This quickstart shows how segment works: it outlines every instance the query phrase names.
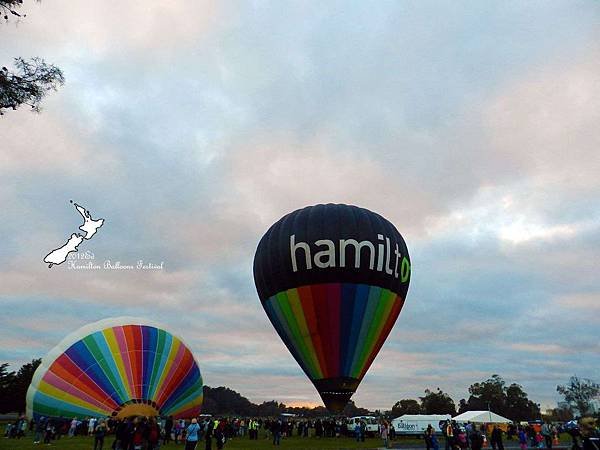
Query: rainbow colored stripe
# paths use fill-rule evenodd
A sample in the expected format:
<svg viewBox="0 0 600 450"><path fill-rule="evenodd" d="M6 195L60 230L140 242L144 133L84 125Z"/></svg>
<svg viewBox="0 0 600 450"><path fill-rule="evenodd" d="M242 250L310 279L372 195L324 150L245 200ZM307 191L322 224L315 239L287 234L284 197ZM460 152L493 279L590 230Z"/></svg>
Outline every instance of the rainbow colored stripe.
<svg viewBox="0 0 600 450"><path fill-rule="evenodd" d="M35 375L28 393L28 408L34 417L39 415L55 417L91 416L104 417L117 414L125 405L140 403L151 406L164 416L187 417L199 414L203 398L203 387L201 374L192 354L179 338L156 326L133 324L109 326L76 339L66 345L64 341L48 355L57 355L48 365L44 362Z"/></svg>
<svg viewBox="0 0 600 450"><path fill-rule="evenodd" d="M307 375L313 380L338 377L349 377L361 380L364 376L394 325L404 303L404 299L389 290L364 284L342 283L324 283L289 289L272 296L263 303L264 309L284 342Z"/></svg>

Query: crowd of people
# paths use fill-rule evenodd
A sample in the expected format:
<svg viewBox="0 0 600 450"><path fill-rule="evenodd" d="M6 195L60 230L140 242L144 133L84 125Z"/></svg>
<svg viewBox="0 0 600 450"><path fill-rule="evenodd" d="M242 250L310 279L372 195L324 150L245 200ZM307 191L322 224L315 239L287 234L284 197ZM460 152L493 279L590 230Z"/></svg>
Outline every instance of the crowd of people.
<svg viewBox="0 0 600 450"><path fill-rule="evenodd" d="M441 425L446 450L480 450L484 447L489 447L493 450L504 450L504 435L509 440L517 440L521 450L534 449L551 449L559 443L559 432L567 432L571 438L571 450L600 450L596 443L596 439L592 435L596 433L587 431L582 433L578 426L563 429L551 423L546 422L522 424L508 424L503 427L497 424L486 425L469 423L462 425L458 424L454 421L449 421ZM434 428L430 424L424 434L426 450L439 450L439 445ZM583 438L583 447L580 443L580 438Z"/></svg>
<svg viewBox="0 0 600 450"><path fill-rule="evenodd" d="M364 441L367 435L378 435L387 449L397 435L392 422L382 419L375 423L375 427L361 419L307 419L294 417L262 418L215 418L208 416L201 416L190 420L148 417L112 418L101 419L93 418L41 418L32 421L22 417L6 425L5 438L20 439L32 433L34 443L50 444L54 440L84 435L93 438L93 450L157 450L160 446L172 442L185 445L185 450L213 450L222 450L228 440L236 438L253 440L268 439L276 446L280 445L282 438L297 436L303 438L321 438L351 436L358 441ZM552 449L558 442L559 432L566 431L572 436L572 450L600 450L589 437L590 432L580 432L579 427L560 429L550 423L500 426L496 424L485 425L468 423L460 425L452 420L439 424L438 430L430 424L423 435L426 450L440 450L439 433L443 436L445 450L480 450L484 447L489 447L493 450L504 450L504 439L517 440L521 449L536 448ZM110 445L105 445L105 440L109 440Z"/></svg>
<svg viewBox="0 0 600 450"><path fill-rule="evenodd" d="M358 441L364 441L368 433L365 421L357 421L353 431L347 419L305 419L280 417L276 418L215 418L203 416L189 420L167 418L135 417L125 419L109 418L104 419L92 418L41 418L30 421L23 417L7 425L4 437L20 439L27 434L32 434L34 443L49 444L53 441L76 436L90 436L93 440L93 450L155 450L171 441L177 444L185 444L185 450L201 449L210 450L214 448L219 450L223 449L227 441L234 438L255 440L266 439L276 446L280 445L283 438L294 436L302 438L327 438L354 435ZM394 437L393 428L387 421L381 424L386 439Z"/></svg>

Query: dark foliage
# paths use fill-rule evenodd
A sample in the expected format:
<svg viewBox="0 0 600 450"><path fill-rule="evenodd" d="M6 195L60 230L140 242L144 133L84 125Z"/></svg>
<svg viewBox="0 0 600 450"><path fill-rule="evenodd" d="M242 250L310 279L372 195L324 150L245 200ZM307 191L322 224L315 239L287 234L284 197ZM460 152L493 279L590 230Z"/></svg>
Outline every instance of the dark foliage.
<svg viewBox="0 0 600 450"><path fill-rule="evenodd" d="M459 404L459 412L463 412L471 410L490 410L514 421L533 420L540 418L540 409L539 405L529 399L527 394L520 385L513 383L507 387L503 378L496 374L484 381L472 384L469 388L470 395L468 400L461 400Z"/></svg>
<svg viewBox="0 0 600 450"><path fill-rule="evenodd" d="M421 403L421 410L423 414L445 414L456 415L456 409L454 401L449 395L438 388L436 392L426 389L425 392L425 396L420 397Z"/></svg>
<svg viewBox="0 0 600 450"><path fill-rule="evenodd" d="M224 387L212 388L208 386L204 386L204 396L202 410L203 413L216 415L228 415L252 417L272 417L277 416L283 413L290 413L305 417L320 417L329 416L330 414L324 407L320 406L312 408L306 407L289 407L282 403L273 400L264 402L260 404L253 403L234 390ZM343 414L349 416L367 415L371 412L364 408L360 408L355 405L353 401L350 401L344 410Z"/></svg>
<svg viewBox="0 0 600 450"><path fill-rule="evenodd" d="M24 0L0 0L0 13L2 14L2 18L7 21L9 20L9 14L17 17L24 17L24 14L20 14L17 10L22 6Z"/></svg>
<svg viewBox="0 0 600 450"><path fill-rule="evenodd" d="M392 417L398 417L407 414L421 414L421 406L417 400L413 399L404 399L395 403L392 408L391 413Z"/></svg>
<svg viewBox="0 0 600 450"><path fill-rule="evenodd" d="M204 386L203 413L218 415L250 415L256 410L257 406L235 391L225 387L212 388L208 386Z"/></svg>
<svg viewBox="0 0 600 450"><path fill-rule="evenodd" d="M465 399L461 399L459 402L458 410L458 414L461 414L467 411L469 411L469 407L468 403Z"/></svg>
<svg viewBox="0 0 600 450"><path fill-rule="evenodd" d="M597 383L589 379L580 378L576 376L572 376L570 379L568 384L557 386L557 392L563 396L566 402L582 416L586 416L592 412L591 404L594 399L600 398L600 384Z"/></svg>
<svg viewBox="0 0 600 450"><path fill-rule="evenodd" d="M566 405L560 405L556 408L550 409L542 416L545 421L558 422L566 422L574 419L573 411L570 406Z"/></svg>
<svg viewBox="0 0 600 450"><path fill-rule="evenodd" d="M64 77L62 71L54 65L45 63L42 58L34 58L27 60L15 57L14 70L4 67L0 68L0 115L3 115L6 110L10 109L14 110L23 105L29 105L32 111L39 112L41 101L49 91L54 90L64 83ZM23 4L23 0L0 0L0 16L3 20L8 22L13 15L19 19L27 16L19 11Z"/></svg>
<svg viewBox="0 0 600 450"><path fill-rule="evenodd" d="M371 415L371 413L368 409L364 408L358 407L355 405L354 401L350 400L342 412L342 416L343 415L350 417L360 416L367 415Z"/></svg>
<svg viewBox="0 0 600 450"><path fill-rule="evenodd" d="M61 70L57 67L53 65L45 63L43 59L37 58L33 58L27 61L22 58L15 58L15 66L17 70L13 72L4 67L0 68L0 116L4 109L15 109L24 104L29 106L35 111L40 111L40 103L44 96L51 90L55 90L64 83L64 78Z"/></svg>
<svg viewBox="0 0 600 450"><path fill-rule="evenodd" d="M0 365L0 413L12 412L11 397L11 388L14 382L15 372L8 372L8 363L4 363Z"/></svg>
<svg viewBox="0 0 600 450"><path fill-rule="evenodd" d="M17 372L8 372L8 364L4 364L0 365L0 413L15 412L24 413L26 406L26 394L34 373L37 368L41 363L41 359L35 359L28 363L24 364Z"/></svg>

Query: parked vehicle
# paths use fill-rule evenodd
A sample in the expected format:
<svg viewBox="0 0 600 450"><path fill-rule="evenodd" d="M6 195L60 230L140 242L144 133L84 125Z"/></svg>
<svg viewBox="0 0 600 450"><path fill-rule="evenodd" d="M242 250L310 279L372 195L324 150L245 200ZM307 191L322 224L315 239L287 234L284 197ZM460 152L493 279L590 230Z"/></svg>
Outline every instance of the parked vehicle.
<svg viewBox="0 0 600 450"><path fill-rule="evenodd" d="M347 426L347 430L353 434L355 426L359 422L364 421L366 426L366 433L369 435L374 435L379 432L379 422L376 416L356 416L348 419Z"/></svg>
<svg viewBox="0 0 600 450"><path fill-rule="evenodd" d="M441 433L441 427L440 425L451 419L451 415L408 415L408 414L399 417L393 420L392 423L397 434L404 435L422 435L430 424L437 434Z"/></svg>

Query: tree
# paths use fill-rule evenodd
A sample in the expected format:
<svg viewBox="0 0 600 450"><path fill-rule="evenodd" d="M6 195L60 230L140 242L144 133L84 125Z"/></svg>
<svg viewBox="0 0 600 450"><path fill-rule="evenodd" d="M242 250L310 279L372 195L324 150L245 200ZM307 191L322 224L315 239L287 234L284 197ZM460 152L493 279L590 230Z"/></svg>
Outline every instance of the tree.
<svg viewBox="0 0 600 450"><path fill-rule="evenodd" d="M368 409L362 408L356 406L353 400L350 400L346 406L345 406L343 411L342 414L348 417L353 417L358 416L369 415L370 413Z"/></svg>
<svg viewBox="0 0 600 450"><path fill-rule="evenodd" d="M530 420L540 419L540 405L529 399L527 394L520 385L513 383L506 390L505 410L504 415L513 421Z"/></svg>
<svg viewBox="0 0 600 450"><path fill-rule="evenodd" d="M470 410L490 410L515 421L539 419L540 415L539 405L529 399L527 394L520 385L514 383L507 387L505 381L501 376L494 374L485 381L472 384L469 388L470 395L467 401L460 400L459 412L464 412Z"/></svg>
<svg viewBox="0 0 600 450"><path fill-rule="evenodd" d="M246 398L235 391L225 387L212 388L208 386L204 386L204 404L203 411L210 414L229 414L242 415L246 416L256 414L256 410L258 406L252 403Z"/></svg>
<svg viewBox="0 0 600 450"><path fill-rule="evenodd" d="M41 359L33 359L30 363L26 363L19 369L14 378L12 389L16 398L15 403L15 412L24 413L26 409L26 397L27 391L30 385L35 371L41 363Z"/></svg>
<svg viewBox="0 0 600 450"><path fill-rule="evenodd" d="M17 372L7 372L8 364L5 363L0 366L0 412L13 412L24 413L26 408L26 395L35 371L41 362L41 359L35 359L28 363L24 364Z"/></svg>
<svg viewBox="0 0 600 450"><path fill-rule="evenodd" d="M468 402L464 399L462 399L459 401L458 414L461 414L467 411L469 411L469 407Z"/></svg>
<svg viewBox="0 0 600 450"><path fill-rule="evenodd" d="M14 58L14 65L16 70L12 71L5 67L0 68L0 115L4 115L4 110L9 109L15 110L22 105L29 105L34 112L39 112L41 101L49 91L55 90L64 83L64 77L62 71L54 65L45 63L42 58L33 58L28 61L22 58ZM25 17L16 10L22 6L23 0L0 0L0 12L3 16L4 20L8 21L9 14L19 17Z"/></svg>
<svg viewBox="0 0 600 450"><path fill-rule="evenodd" d="M446 414L455 415L456 413L455 403L450 396L442 391L438 388L437 392L430 391L429 389L425 389L425 396L420 397L421 403L421 409L424 414Z"/></svg>
<svg viewBox="0 0 600 450"><path fill-rule="evenodd" d="M218 405L216 401L212 398L206 396L206 394L205 393L202 403L202 407L201 409L202 413L207 414L217 414L218 412Z"/></svg>
<svg viewBox="0 0 600 450"><path fill-rule="evenodd" d="M4 363L0 365L0 413L5 413L13 411L12 399L13 399L12 390L11 388L14 382L15 373L8 371L8 363Z"/></svg>
<svg viewBox="0 0 600 450"><path fill-rule="evenodd" d="M574 418L573 413L569 405L562 404L564 405L559 404L557 408L550 409L546 411L546 412L543 416L544 421L557 422L566 422L571 420Z"/></svg>
<svg viewBox="0 0 600 450"><path fill-rule="evenodd" d="M39 112L41 101L48 92L56 89L65 82L61 69L53 65L45 63L44 59L36 58L27 61L22 58L15 58L15 66L18 70L14 72L9 71L5 66L0 69L0 115L2 115L4 109L16 109L22 105L29 105L34 111Z"/></svg>
<svg viewBox="0 0 600 450"><path fill-rule="evenodd" d="M257 411L255 415L260 416L274 417L278 416L285 411L286 407L285 405L274 400L270 400L272 401L264 402L258 406Z"/></svg>
<svg viewBox="0 0 600 450"><path fill-rule="evenodd" d="M505 382L499 375L495 374L488 379L482 382L472 384L469 389L470 396L467 403L470 410L487 410L489 409L501 415L505 415L505 411L506 407L505 402Z"/></svg>
<svg viewBox="0 0 600 450"><path fill-rule="evenodd" d="M401 416L405 414L421 414L421 407L418 401L413 399L404 399L395 403L391 411L392 417L397 417Z"/></svg>
<svg viewBox="0 0 600 450"><path fill-rule="evenodd" d="M563 396L566 403L575 408L581 417L585 416L591 413L591 401L600 396L600 385L589 379L583 379L576 376L572 376L567 385L557 385L557 392Z"/></svg>
<svg viewBox="0 0 600 450"><path fill-rule="evenodd" d="M22 15L16 11L22 6L23 0L0 0L0 13L2 13L4 20L9 21L9 14L19 17L23 17L26 15Z"/></svg>

